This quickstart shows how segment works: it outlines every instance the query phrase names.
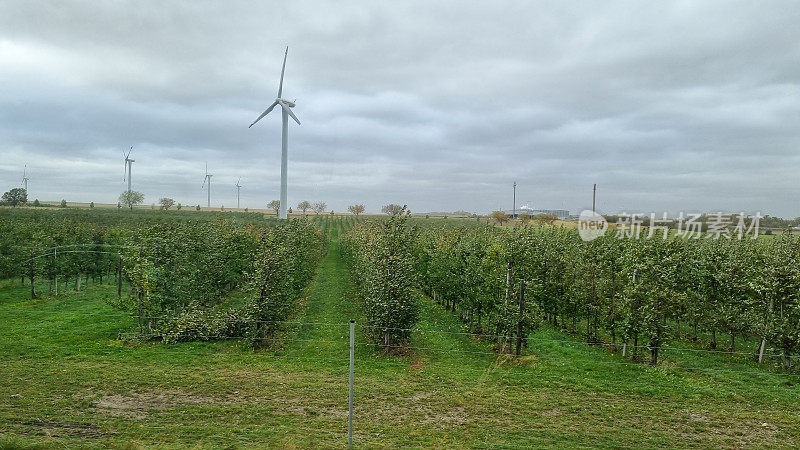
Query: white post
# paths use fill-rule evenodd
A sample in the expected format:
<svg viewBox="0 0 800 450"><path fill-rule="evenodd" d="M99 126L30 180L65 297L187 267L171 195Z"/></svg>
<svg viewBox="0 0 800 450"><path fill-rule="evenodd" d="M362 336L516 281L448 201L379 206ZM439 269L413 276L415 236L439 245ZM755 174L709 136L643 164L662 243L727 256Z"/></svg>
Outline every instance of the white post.
<svg viewBox="0 0 800 450"><path fill-rule="evenodd" d="M55 295L59 294L58 293L58 288L57 279L58 273L57 275L58 270L57 265L57 250L58 249L54 248L54 275Z"/></svg>
<svg viewBox="0 0 800 450"><path fill-rule="evenodd" d="M282 145L281 168L281 181L280 204L280 210L279 219L287 219L287 205L288 201L287 196L287 181L288 159L288 113L285 108L281 108L282 112Z"/></svg>
<svg viewBox="0 0 800 450"><path fill-rule="evenodd" d="M348 433L348 448L352 448L353 442L353 407L354 385L354 347L355 325L355 320L350 320L350 355L349 378L349 410Z"/></svg>

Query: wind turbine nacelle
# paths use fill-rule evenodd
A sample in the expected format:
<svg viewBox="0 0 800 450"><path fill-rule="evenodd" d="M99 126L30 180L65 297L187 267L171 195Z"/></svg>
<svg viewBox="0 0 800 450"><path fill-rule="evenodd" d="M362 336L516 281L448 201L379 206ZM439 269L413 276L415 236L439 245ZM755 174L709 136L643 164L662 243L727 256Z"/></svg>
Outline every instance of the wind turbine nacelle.
<svg viewBox="0 0 800 450"><path fill-rule="evenodd" d="M282 101L288 106L291 108L295 107L296 106L294 102L287 100L283 99L279 99Z"/></svg>

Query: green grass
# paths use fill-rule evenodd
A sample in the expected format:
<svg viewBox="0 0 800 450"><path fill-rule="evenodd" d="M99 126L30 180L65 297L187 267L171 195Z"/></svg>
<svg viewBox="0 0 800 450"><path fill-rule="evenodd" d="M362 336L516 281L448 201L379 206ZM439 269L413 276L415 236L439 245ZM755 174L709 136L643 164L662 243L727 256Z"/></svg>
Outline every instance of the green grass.
<svg viewBox="0 0 800 450"><path fill-rule="evenodd" d="M427 298L421 298L422 320L412 338L412 352L402 357L384 356L374 350L365 334L364 320L339 253L338 236L353 224L347 218L315 217L331 239L330 248L283 343L268 350L255 351L236 341L173 344L124 342L117 335L135 330L135 319L111 306L117 289L110 285L90 285L85 292L68 291L55 298L31 299L19 280L0 282L0 380L0 447L55 446L108 447L140 446L181 447L342 447L346 445L347 413L348 320L357 320L355 442L361 447L533 447L622 446L655 447L797 447L800 443L800 390L797 377L750 362L747 357L705 352L687 346L665 352L658 368L634 363L601 347L591 347L550 327L533 334L526 356L518 361L493 354L490 344L472 341L461 322Z"/></svg>

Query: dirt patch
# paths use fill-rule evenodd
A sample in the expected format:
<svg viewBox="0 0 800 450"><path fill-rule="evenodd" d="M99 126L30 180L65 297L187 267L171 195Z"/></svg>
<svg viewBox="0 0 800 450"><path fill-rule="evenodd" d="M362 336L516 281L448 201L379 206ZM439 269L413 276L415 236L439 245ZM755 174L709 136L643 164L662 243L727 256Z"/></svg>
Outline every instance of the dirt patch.
<svg viewBox="0 0 800 450"><path fill-rule="evenodd" d="M554 409L550 409L542 411L541 414L544 417L554 417L559 416L563 413L562 412L561 410L557 408L552 408Z"/></svg>
<svg viewBox="0 0 800 450"><path fill-rule="evenodd" d="M471 421L471 419L463 407L455 406L456 407L451 407L441 411L435 411L435 413L426 413L421 423L430 424L437 424L449 426L461 426Z"/></svg>
<svg viewBox="0 0 800 450"><path fill-rule="evenodd" d="M426 366L425 362L418 358L414 358L410 363L409 368L413 371L419 371L424 370Z"/></svg>
<svg viewBox="0 0 800 450"><path fill-rule="evenodd" d="M126 395L114 394L90 397L94 406L108 415L135 418L144 418L152 411L161 411L186 405L230 403L230 400L196 395L180 391L131 393Z"/></svg>
<svg viewBox="0 0 800 450"><path fill-rule="evenodd" d="M414 402L418 402L423 400L427 400L434 396L434 392L430 391L420 391L409 397L410 400Z"/></svg>
<svg viewBox="0 0 800 450"><path fill-rule="evenodd" d="M694 413L690 413L688 417L689 417L690 421L695 422L707 423L710 421L708 417L704 414L693 412Z"/></svg>

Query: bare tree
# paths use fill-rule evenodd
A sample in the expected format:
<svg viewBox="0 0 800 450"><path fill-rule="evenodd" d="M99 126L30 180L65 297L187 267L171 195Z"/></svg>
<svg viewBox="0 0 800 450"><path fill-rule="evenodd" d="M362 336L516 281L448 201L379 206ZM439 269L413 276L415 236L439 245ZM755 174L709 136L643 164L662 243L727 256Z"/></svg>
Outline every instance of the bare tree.
<svg viewBox="0 0 800 450"><path fill-rule="evenodd" d="M383 206L381 210L382 212L389 215L394 216L401 214L405 208L405 206L403 206L395 204L389 204L384 206Z"/></svg>
<svg viewBox="0 0 800 450"><path fill-rule="evenodd" d="M304 215L306 214L307 210L311 209L311 204L307 201L305 200L300 202L297 206L298 209L302 211Z"/></svg>
<svg viewBox="0 0 800 450"><path fill-rule="evenodd" d="M494 220L500 225L504 223L509 221L509 216L505 212L501 211L498 210L491 213L489 217Z"/></svg>
<svg viewBox="0 0 800 450"><path fill-rule="evenodd" d="M541 226L548 225L553 225L558 218L555 214L538 214L531 217L535 222Z"/></svg>
<svg viewBox="0 0 800 450"><path fill-rule="evenodd" d="M349 212L357 216L364 212L365 208L363 204L358 204L354 205L350 205L348 208Z"/></svg>
<svg viewBox="0 0 800 450"><path fill-rule="evenodd" d="M318 214L324 213L327 208L327 204L323 201L319 201L314 203L312 208L315 213Z"/></svg>
<svg viewBox="0 0 800 450"><path fill-rule="evenodd" d="M161 204L162 209L167 210L175 204L174 200L171 198L164 197L159 200L160 206Z"/></svg>
<svg viewBox="0 0 800 450"><path fill-rule="evenodd" d="M278 200L272 200L267 204L268 209L270 209L274 210L276 215L280 214L279 213L280 207L280 201Z"/></svg>

